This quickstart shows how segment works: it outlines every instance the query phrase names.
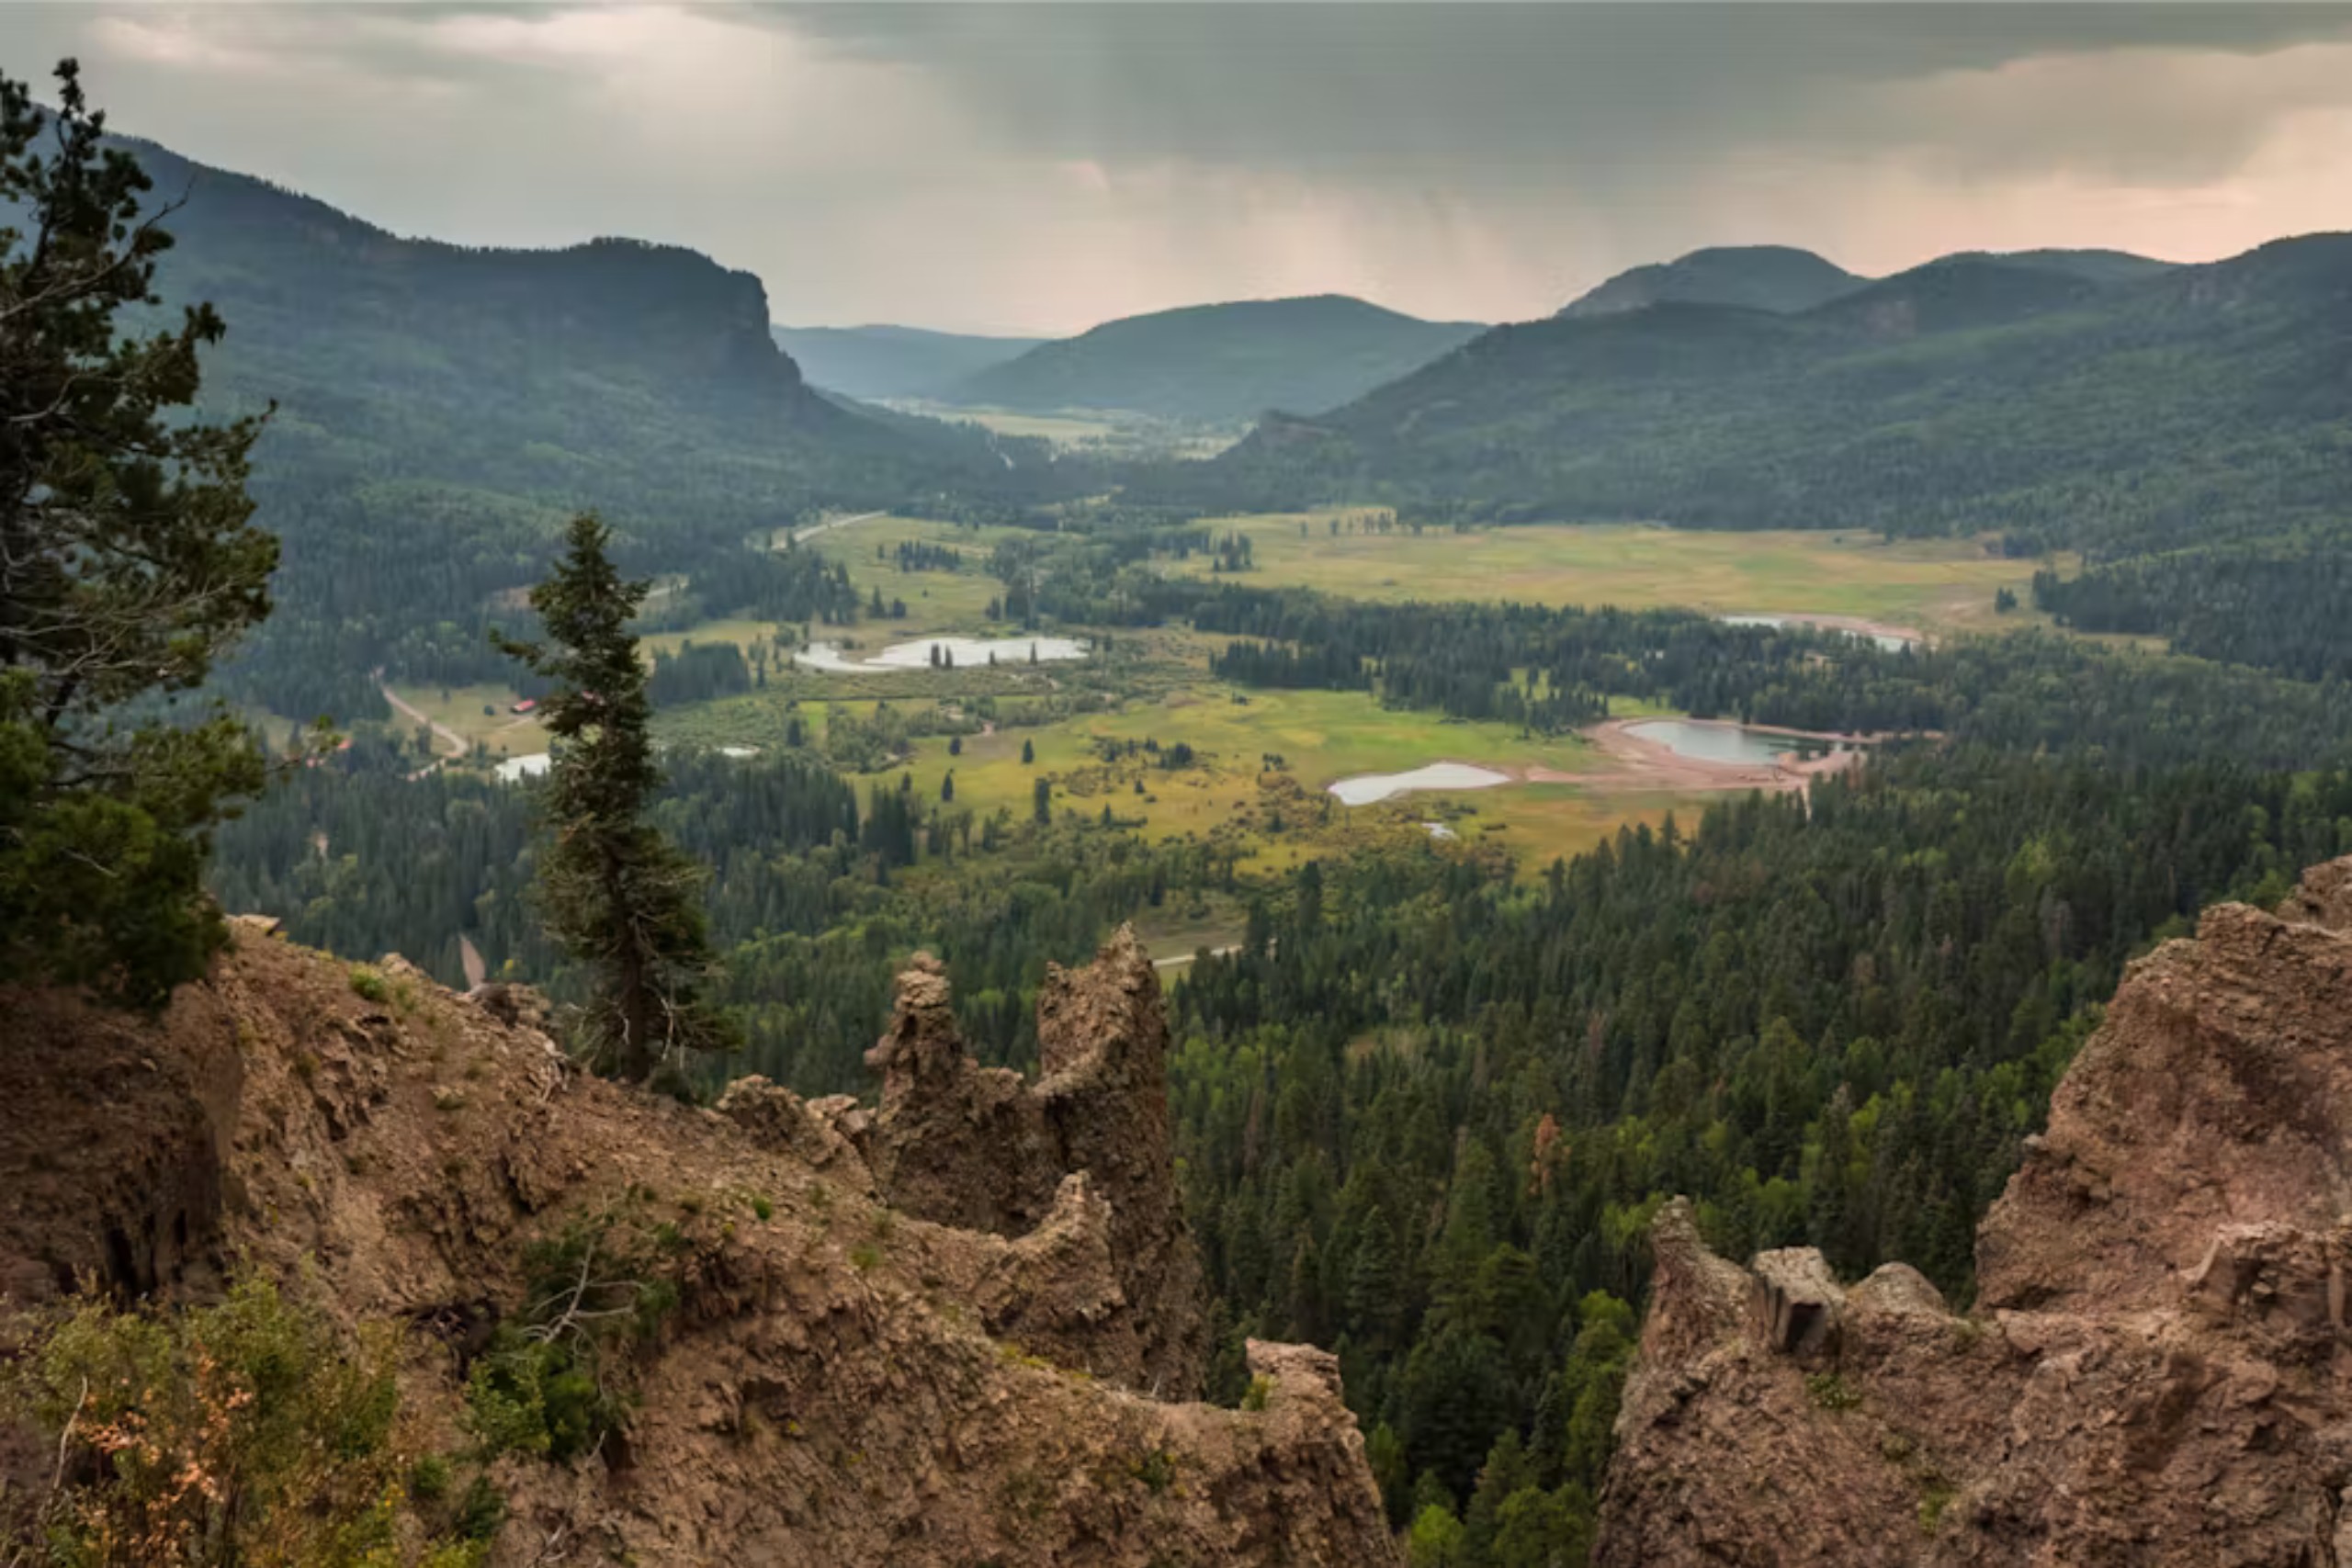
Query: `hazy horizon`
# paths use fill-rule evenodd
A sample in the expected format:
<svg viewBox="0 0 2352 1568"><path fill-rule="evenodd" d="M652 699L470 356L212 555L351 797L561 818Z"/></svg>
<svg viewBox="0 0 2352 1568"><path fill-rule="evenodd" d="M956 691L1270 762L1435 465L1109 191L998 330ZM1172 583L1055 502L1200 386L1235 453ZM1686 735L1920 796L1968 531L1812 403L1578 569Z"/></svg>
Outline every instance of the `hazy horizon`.
<svg viewBox="0 0 2352 1568"><path fill-rule="evenodd" d="M1792 244L1875 276L1954 251L2105 247L2194 263L2290 234L2352 227L2352 6L2330 5L886 5L813 6L583 5L15 5L0 14L12 71L36 76L71 52L113 126L206 163L280 182L399 232L471 244L551 246L611 233L688 246L763 277L775 321L799 327L883 323L1020 336L1066 335L1122 316L1222 300L1344 293L1425 319L1498 321L1543 317L1614 272L1715 244Z"/></svg>

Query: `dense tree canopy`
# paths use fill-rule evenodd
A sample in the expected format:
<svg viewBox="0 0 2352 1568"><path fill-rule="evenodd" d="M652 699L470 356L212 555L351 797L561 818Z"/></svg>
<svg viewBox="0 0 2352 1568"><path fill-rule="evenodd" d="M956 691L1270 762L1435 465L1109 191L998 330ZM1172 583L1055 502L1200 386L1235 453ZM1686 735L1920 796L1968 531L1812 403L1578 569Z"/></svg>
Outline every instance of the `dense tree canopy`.
<svg viewBox="0 0 2352 1568"><path fill-rule="evenodd" d="M58 109L37 109L26 85L0 77L0 970L47 974L148 1003L195 974L220 937L218 917L199 893L204 836L232 797L259 787L261 762L240 728L225 717L193 726L166 723L153 697L196 688L238 635L267 615L276 541L254 525L244 480L259 419L214 423L185 417L199 389L198 351L220 340L224 326L209 306L190 307L177 325L142 337L121 335L119 317L154 304L155 265L171 243L160 212L143 212L149 180L133 158L107 146L70 60L58 69Z"/></svg>

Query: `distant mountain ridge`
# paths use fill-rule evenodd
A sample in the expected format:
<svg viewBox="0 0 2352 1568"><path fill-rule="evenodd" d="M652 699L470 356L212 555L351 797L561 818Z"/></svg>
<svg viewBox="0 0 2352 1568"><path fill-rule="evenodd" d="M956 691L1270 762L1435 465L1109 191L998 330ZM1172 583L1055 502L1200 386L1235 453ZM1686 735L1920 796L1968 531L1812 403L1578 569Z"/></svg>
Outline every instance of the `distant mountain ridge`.
<svg viewBox="0 0 2352 1568"><path fill-rule="evenodd" d="M605 238L553 251L477 249L398 236L311 197L195 163L152 142L130 141L163 197L187 197L166 223L176 242L158 271L165 302L209 299L231 323L230 334L207 368L209 396L230 388L279 400L296 423L308 423L313 399L341 434L358 439L381 403L430 396L433 416L453 421L456 449L415 446L401 456L420 468L463 459L491 436L547 435L549 421L582 417L623 438L649 414L640 399L661 397L669 414L717 421L718 426L841 430L833 409L808 390L796 366L769 341L761 282L680 247ZM565 450L593 460L605 435Z"/></svg>
<svg viewBox="0 0 2352 1568"><path fill-rule="evenodd" d="M1669 262L1640 265L1614 275L1557 311L1561 318L1591 318L1670 303L1736 306L1786 314L1805 312L1883 280L1850 272L1810 251L1786 245L1703 247ZM2176 265L2114 250L2043 249L2012 253L1968 252L1939 257L1925 265L1966 259L1999 262L2067 275L2098 284L2139 281L2169 270Z"/></svg>
<svg viewBox="0 0 2352 1568"><path fill-rule="evenodd" d="M1322 418L1272 422L1204 468L1162 481L1203 503L1253 508L1381 499L1437 516L1500 520L1642 517L1705 527L1858 527L1911 536L1999 529L2015 538L2127 551L2278 532L2299 523L2342 528L2352 479L2352 235L2286 239L2222 263L2179 267L2081 253L1950 256L1789 314L1721 303L1678 302L1502 327Z"/></svg>
<svg viewBox="0 0 2352 1568"><path fill-rule="evenodd" d="M861 400L932 398L951 389L957 382L1015 357L1048 340L1037 337L961 334L889 324L841 327L790 327L778 324L771 328L775 343L795 360L812 385Z"/></svg>
<svg viewBox="0 0 2352 1568"><path fill-rule="evenodd" d="M1190 421L1239 422L1274 409L1309 413L1342 404L1435 358L1486 330L1476 323L1423 321L1348 296L1326 295L1195 306L1116 320L1069 339L1042 344L1012 360L967 378L944 394L951 401L1041 412L1058 409L1119 409Z"/></svg>
<svg viewBox="0 0 2352 1568"><path fill-rule="evenodd" d="M1619 313L1666 302L1735 305L1785 313L1806 310L1864 286L1868 281L1808 251L1791 246L1706 247L1669 262L1640 265L1615 275L1560 310L1559 317L1586 318Z"/></svg>
<svg viewBox="0 0 2352 1568"><path fill-rule="evenodd" d="M283 547L275 614L227 674L242 696L288 715L364 716L381 709L372 673L453 685L510 677L484 633L517 617L517 591L538 579L571 512L595 509L617 528L628 570L682 575L691 586L664 602L680 609L732 598L779 619L830 592L805 563L779 563L753 545L809 510L1001 493L1025 482L1034 446L929 421L872 418L819 395L773 340L762 282L684 248L607 238L553 251L476 249L400 237L312 197L197 163L151 142L124 141L155 180L154 202L183 200L164 223L175 240L156 271L164 310L209 299L228 324L226 339L205 354L201 406L213 414L278 407L255 453L253 491Z"/></svg>

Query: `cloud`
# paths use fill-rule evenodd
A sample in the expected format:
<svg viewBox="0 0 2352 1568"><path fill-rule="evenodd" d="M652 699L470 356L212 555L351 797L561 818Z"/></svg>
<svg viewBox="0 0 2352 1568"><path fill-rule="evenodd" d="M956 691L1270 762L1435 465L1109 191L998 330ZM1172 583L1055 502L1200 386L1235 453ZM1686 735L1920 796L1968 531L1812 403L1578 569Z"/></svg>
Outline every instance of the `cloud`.
<svg viewBox="0 0 2352 1568"><path fill-rule="evenodd" d="M1806 243L1852 265L1886 269L1961 247L2118 243L2193 259L2288 231L2352 225L2352 7L2304 5L886 5L780 7L619 5L350 6L206 5L0 8L0 44L15 62L75 51L117 123L207 161L270 175L395 228L476 243L553 243L615 231L690 244L763 275L780 319L1072 331L1108 315L1209 299L1340 289L1430 315L1497 319L1541 314L1611 270L1709 243Z"/></svg>

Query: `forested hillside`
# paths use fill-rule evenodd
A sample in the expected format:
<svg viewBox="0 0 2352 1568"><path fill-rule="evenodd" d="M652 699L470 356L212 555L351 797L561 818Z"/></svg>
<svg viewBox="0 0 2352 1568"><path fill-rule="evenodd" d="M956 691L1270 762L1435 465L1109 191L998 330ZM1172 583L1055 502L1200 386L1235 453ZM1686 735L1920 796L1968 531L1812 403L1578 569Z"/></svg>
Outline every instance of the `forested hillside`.
<svg viewBox="0 0 2352 1568"><path fill-rule="evenodd" d="M1045 961L1075 961L1117 919L1231 898L1250 911L1237 953L1200 963L1172 995L1179 1043L1171 1077L1192 1215L1222 1302L1222 1393L1242 1395L1241 1337L1292 1334L1337 1347L1395 1519L1462 1531L1464 1568L1521 1568L1585 1539L1646 1274L1644 1226L1658 1200L1685 1191L1725 1251L1814 1240L1850 1271L1902 1256L1965 1297L1969 1235L2126 959L2221 896L2277 897L2301 863L2352 850L2352 709L2314 684L2028 636L1902 654L1818 633L1729 626L1695 615L1369 604L1177 581L1140 603L1114 570L1102 592L1137 622L1184 612L1257 648L1295 648L1301 668L1236 659L1237 682L1345 680L1398 706L1464 711L1532 694L1652 694L1694 712L1942 730L1800 796L1745 796L1515 880L1498 851L1388 847L1272 875L1211 842L1144 840L1104 815L1012 822L891 783L837 779L797 728L777 758L674 757L660 825L714 873L708 908L729 969L723 996L752 1041L741 1063L811 1092L859 1089L901 954L925 945L944 958L967 1030L988 1060L1025 1062ZM221 832L216 884L227 902L286 914L297 937L360 955L397 947L455 979L458 936L565 997L574 981L537 932L527 792L457 774L410 782L404 760L363 747L280 789Z"/></svg>
<svg viewBox="0 0 2352 1568"><path fill-rule="evenodd" d="M1561 309L1559 317L1586 318L1620 313L1667 302L1730 305L1778 312L1804 310L1864 287L1868 281L1810 252L1784 245L1702 248L1670 262L1640 265L1613 276Z"/></svg>
<svg viewBox="0 0 2352 1568"><path fill-rule="evenodd" d="M535 580L569 513L595 507L616 524L636 569L685 574L714 614L747 604L776 573L745 542L828 504L872 504L952 489L984 496L1021 487L1029 447L924 421L864 419L815 394L771 339L760 282L678 248L605 239L555 252L480 251L396 237L311 198L130 142L156 182L153 201L180 200L158 279L166 305L208 299L235 325L206 361L205 406L235 412L278 405L254 458L254 493L285 548L275 591L280 609L226 676L232 690L291 716L367 716L381 711L370 671L458 682L494 677L503 665L483 639L498 597ZM766 613L815 614L797 601Z"/></svg>
<svg viewBox="0 0 2352 1568"><path fill-rule="evenodd" d="M937 396L965 378L1009 360L1038 345L1045 339L952 333L893 325L878 324L851 327L773 327L773 336L811 384L857 399L921 399Z"/></svg>
<svg viewBox="0 0 2352 1568"><path fill-rule="evenodd" d="M1042 344L1007 363L968 378L950 390L951 400L1031 410L1085 409L1131 410L1182 420L1238 423L1275 409L1308 413L1338 406L1427 363L1481 332L1476 324L1425 321L1340 295L1226 303L1169 310L1107 322L1076 337Z"/></svg>
<svg viewBox="0 0 2352 1568"><path fill-rule="evenodd" d="M1384 500L1439 519L1647 518L1696 526L1863 528L1901 536L1997 530L2029 550L2047 545L2128 552L2339 524L2352 463L2352 406L2341 373L2352 352L2352 235L2320 235L2275 243L2232 260L2127 282L2098 282L2069 269L1963 255L1883 280L1797 315L1688 304L1498 328L1419 372L1315 422L1273 422L1205 468L1168 478L1176 491L1265 507L1333 499Z"/></svg>

